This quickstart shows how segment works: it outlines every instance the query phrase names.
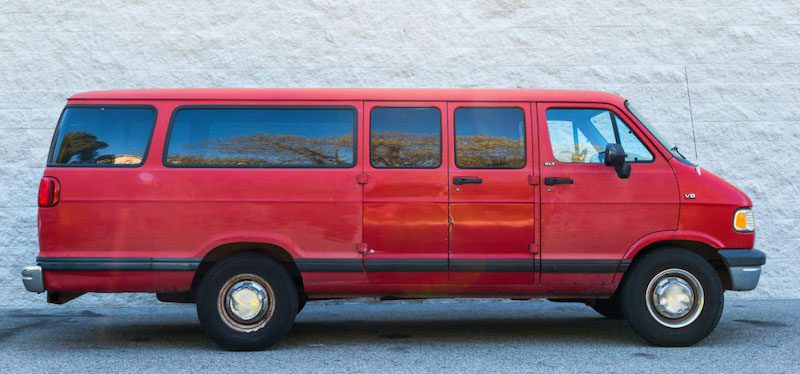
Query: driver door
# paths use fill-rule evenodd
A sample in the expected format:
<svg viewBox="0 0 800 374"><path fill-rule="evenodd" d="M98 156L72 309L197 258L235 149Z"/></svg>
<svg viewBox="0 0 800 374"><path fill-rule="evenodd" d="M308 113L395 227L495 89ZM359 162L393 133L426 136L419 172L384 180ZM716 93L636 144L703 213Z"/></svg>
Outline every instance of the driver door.
<svg viewBox="0 0 800 374"><path fill-rule="evenodd" d="M616 273L624 271L626 265L620 261L628 249L639 239L652 232L677 229L679 194L676 178L667 161L642 134L633 121L614 106L603 104L565 103L537 103L537 109L542 166L541 215L541 283L562 285L609 284ZM608 143L621 144L628 155L626 159L631 165L631 175L626 180L618 177L613 167L605 166L602 153Z"/></svg>

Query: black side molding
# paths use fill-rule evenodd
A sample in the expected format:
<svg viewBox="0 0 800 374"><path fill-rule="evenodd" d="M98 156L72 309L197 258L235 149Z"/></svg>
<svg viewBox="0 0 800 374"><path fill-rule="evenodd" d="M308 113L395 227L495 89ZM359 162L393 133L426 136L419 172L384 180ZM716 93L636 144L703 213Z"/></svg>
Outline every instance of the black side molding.
<svg viewBox="0 0 800 374"><path fill-rule="evenodd" d="M386 259L334 258L304 258L295 260L300 272L361 272L365 270L371 272L529 272L538 271L544 273L624 273L630 265L630 260L586 259L550 259L544 260L532 259L418 259L398 258ZM196 271L201 263L201 258L68 258L40 257L36 261L43 270L53 271ZM752 266L763 264L765 256L762 252L755 250L720 250L727 266ZM734 253L726 258L726 252Z"/></svg>
<svg viewBox="0 0 800 374"><path fill-rule="evenodd" d="M536 261L532 259L450 259L450 271L459 272L533 272Z"/></svg>
<svg viewBox="0 0 800 374"><path fill-rule="evenodd" d="M765 264L766 260L766 254L760 250L754 249L723 249L717 251L722 258L724 264L728 267L760 266Z"/></svg>
<svg viewBox="0 0 800 374"><path fill-rule="evenodd" d="M448 259L365 259L365 265L366 271L371 272L446 272L448 269Z"/></svg>
<svg viewBox="0 0 800 374"><path fill-rule="evenodd" d="M37 257L37 264L44 270L77 271L195 271L199 266L201 259L197 258L93 258L73 257L69 258Z"/></svg>
<svg viewBox="0 0 800 374"><path fill-rule="evenodd" d="M630 263L628 260L602 260L599 259L595 260L541 260L541 273L606 273L625 272Z"/></svg>
<svg viewBox="0 0 800 374"><path fill-rule="evenodd" d="M298 268L302 272L363 272L362 260L357 258L349 259L336 258L330 259L312 259L304 258L302 259L296 259L295 262Z"/></svg>

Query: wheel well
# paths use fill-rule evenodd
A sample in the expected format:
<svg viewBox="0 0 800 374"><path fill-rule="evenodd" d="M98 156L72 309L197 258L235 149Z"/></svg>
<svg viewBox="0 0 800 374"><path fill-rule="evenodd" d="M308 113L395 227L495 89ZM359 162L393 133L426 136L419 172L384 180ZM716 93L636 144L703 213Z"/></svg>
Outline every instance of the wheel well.
<svg viewBox="0 0 800 374"><path fill-rule="evenodd" d="M191 297L194 301L195 292L204 275L212 268L214 264L224 259L237 254L244 253L256 253L265 255L279 262L284 268L294 281L299 295L304 298L305 294L302 278L299 270L292 256L284 249L276 245L265 243L242 242L238 243L231 243L219 246L208 252L202 260L194 277L191 288Z"/></svg>
<svg viewBox="0 0 800 374"><path fill-rule="evenodd" d="M722 259L715 248L707 244L701 242L682 240L669 240L667 241L662 241L650 244L638 252L633 259L631 266L634 266L638 259L642 258L644 254L652 252L664 247L681 248L690 250L698 254L708 261L716 271L725 290L731 289L731 282L729 272ZM624 282L625 278L623 275L622 281Z"/></svg>

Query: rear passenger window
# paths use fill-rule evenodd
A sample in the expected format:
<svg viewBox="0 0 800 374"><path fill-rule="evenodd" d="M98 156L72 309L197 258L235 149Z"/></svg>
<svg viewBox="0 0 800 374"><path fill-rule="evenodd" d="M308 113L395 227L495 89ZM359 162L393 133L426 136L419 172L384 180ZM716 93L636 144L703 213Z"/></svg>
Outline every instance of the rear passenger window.
<svg viewBox="0 0 800 374"><path fill-rule="evenodd" d="M630 162L648 162L654 159L652 154L636 136L629 127L621 118L607 110L601 109L548 109L546 113L548 126L553 154L558 161L574 163L604 163L603 152L607 144L612 143L621 144L627 155L626 160Z"/></svg>
<svg viewBox="0 0 800 374"><path fill-rule="evenodd" d="M518 169L524 167L526 162L525 149L525 127L523 110L516 108L458 108L455 112L455 162L457 167L464 169Z"/></svg>
<svg viewBox="0 0 800 374"><path fill-rule="evenodd" d="M178 110L174 116L167 148L165 162L168 166L185 167L253 167L276 168L341 168L355 166L355 140L356 112L350 108L188 108Z"/></svg>
<svg viewBox="0 0 800 374"><path fill-rule="evenodd" d="M96 167L133 166L142 165L153 130L156 114L155 110L151 108L113 107L67 107L64 111L57 131L48 164L50 166L91 166Z"/></svg>
<svg viewBox="0 0 800 374"><path fill-rule="evenodd" d="M384 107L371 110L370 131L370 161L372 166L376 168L438 168L441 164L441 116L438 108L397 108Z"/></svg>

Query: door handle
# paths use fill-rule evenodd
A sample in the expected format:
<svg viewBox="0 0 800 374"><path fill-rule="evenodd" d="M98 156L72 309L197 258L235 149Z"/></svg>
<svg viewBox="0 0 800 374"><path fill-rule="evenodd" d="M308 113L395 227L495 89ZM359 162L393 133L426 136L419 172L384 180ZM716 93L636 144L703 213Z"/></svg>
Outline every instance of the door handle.
<svg viewBox="0 0 800 374"><path fill-rule="evenodd" d="M470 184L482 184L482 179L477 177L454 177L453 180L453 184L457 185Z"/></svg>
<svg viewBox="0 0 800 374"><path fill-rule="evenodd" d="M552 177L548 177L544 178L544 184L547 185L568 184L572 185L573 184L573 180L572 178Z"/></svg>

